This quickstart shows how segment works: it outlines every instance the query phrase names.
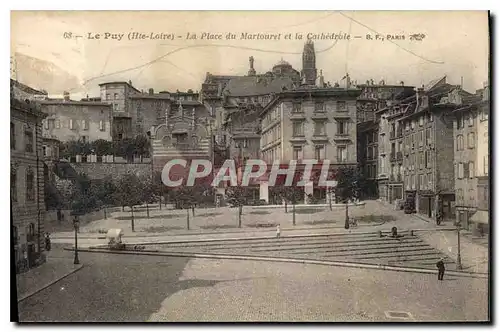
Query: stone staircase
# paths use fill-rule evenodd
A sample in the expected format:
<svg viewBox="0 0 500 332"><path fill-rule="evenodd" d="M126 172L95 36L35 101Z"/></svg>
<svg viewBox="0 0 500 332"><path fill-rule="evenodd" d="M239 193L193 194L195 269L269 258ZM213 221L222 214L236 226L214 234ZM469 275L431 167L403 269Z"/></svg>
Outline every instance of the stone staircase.
<svg viewBox="0 0 500 332"><path fill-rule="evenodd" d="M354 263L379 264L384 265L436 269L435 263L444 256L444 261L448 270L456 270L455 262L443 253L427 244L417 236L412 236L408 234L403 234L398 238L393 238L387 233L380 237L378 233L366 234L353 234L340 234L309 237L288 237L264 239L253 239L233 241L227 240L204 242L155 245L153 249L169 252L200 253L270 257L335 261Z"/></svg>

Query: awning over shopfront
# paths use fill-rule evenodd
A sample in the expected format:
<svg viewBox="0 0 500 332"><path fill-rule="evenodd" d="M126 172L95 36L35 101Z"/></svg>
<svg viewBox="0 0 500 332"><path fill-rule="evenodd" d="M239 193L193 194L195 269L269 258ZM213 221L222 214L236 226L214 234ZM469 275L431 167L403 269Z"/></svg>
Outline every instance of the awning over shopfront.
<svg viewBox="0 0 500 332"><path fill-rule="evenodd" d="M485 224L489 224L489 212L487 211L479 210L475 212L470 219L471 222Z"/></svg>

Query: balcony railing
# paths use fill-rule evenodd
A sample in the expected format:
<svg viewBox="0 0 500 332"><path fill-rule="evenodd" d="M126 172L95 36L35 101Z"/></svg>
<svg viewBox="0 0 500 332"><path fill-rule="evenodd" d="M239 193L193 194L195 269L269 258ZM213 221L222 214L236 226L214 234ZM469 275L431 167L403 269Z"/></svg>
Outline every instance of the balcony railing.
<svg viewBox="0 0 500 332"><path fill-rule="evenodd" d="M395 132L391 131L390 134L390 139L395 139L396 137Z"/></svg>
<svg viewBox="0 0 500 332"><path fill-rule="evenodd" d="M390 160L393 161L397 160L396 159L396 153L395 152L391 152L390 156Z"/></svg>
<svg viewBox="0 0 500 332"><path fill-rule="evenodd" d="M397 152L396 155L396 160L401 161L403 160L403 156L402 152Z"/></svg>
<svg viewBox="0 0 500 332"><path fill-rule="evenodd" d="M398 130L397 133L397 137L399 138L403 136L403 130L401 129L402 130Z"/></svg>

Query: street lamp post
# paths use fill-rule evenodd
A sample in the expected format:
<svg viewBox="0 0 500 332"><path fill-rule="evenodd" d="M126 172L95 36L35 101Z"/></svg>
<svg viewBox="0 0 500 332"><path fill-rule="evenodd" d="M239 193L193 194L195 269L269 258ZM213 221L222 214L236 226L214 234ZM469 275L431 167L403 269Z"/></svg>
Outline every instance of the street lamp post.
<svg viewBox="0 0 500 332"><path fill-rule="evenodd" d="M461 225L460 222L458 222L456 223L457 229L457 263L456 261L457 268L458 270L462 270L461 254L461 250L460 233L460 229Z"/></svg>
<svg viewBox="0 0 500 332"><path fill-rule="evenodd" d="M345 214L345 223L344 227L345 229L349 229L350 227L349 222L349 218L348 205L349 201L347 200L346 199Z"/></svg>
<svg viewBox="0 0 500 332"><path fill-rule="evenodd" d="M79 221L77 216L76 215L73 222L74 224L75 245L74 264L80 264L78 254L78 238L77 234L78 234Z"/></svg>

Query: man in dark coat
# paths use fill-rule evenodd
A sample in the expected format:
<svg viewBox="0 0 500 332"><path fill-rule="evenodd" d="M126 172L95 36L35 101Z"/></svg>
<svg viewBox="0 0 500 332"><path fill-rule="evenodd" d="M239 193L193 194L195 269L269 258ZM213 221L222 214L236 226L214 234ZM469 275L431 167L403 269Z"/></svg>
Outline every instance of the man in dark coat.
<svg viewBox="0 0 500 332"><path fill-rule="evenodd" d="M438 269L438 280L443 280L444 275L445 271L445 267L444 260L442 257L437 263L436 265Z"/></svg>

